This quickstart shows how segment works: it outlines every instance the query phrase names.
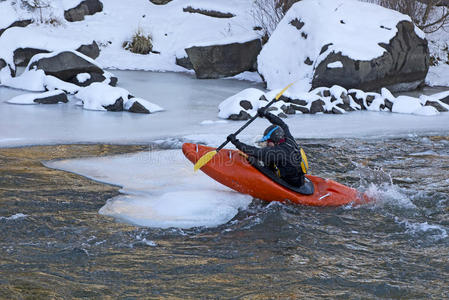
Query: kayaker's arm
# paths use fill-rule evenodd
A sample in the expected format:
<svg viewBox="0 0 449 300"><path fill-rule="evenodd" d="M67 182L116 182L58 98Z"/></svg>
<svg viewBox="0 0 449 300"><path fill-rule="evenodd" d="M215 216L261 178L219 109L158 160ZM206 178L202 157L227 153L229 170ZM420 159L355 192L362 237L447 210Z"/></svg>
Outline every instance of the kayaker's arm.
<svg viewBox="0 0 449 300"><path fill-rule="evenodd" d="M266 148L259 148L251 146L241 142L237 139L236 139L234 135L229 135L228 140L236 146L236 148L248 155L251 156L256 157L257 159L265 162L268 163L269 157L269 153Z"/></svg>

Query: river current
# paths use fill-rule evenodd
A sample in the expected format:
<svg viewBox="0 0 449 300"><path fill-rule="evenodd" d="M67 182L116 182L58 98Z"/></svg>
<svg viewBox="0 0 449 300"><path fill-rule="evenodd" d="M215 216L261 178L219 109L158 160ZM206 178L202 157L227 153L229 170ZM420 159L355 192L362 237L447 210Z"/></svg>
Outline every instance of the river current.
<svg viewBox="0 0 449 300"><path fill-rule="evenodd" d="M212 228L198 227L186 230L175 228L162 229L133 226L97 213L107 200L119 194L117 187L105 185L71 173L46 168L41 164L43 160L116 154L139 151L151 151L145 146L75 145L0 149L1 172L0 189L0 227L0 298L106 298L147 299L170 298L187 299L210 298L238 299L359 298L367 299L390 298L448 298L449 270L449 136L410 136L406 137L369 139L307 139L299 141L308 154L312 174L330 178L368 192L375 197L376 202L356 207L318 208L276 203L267 203L254 199L248 208L241 211L228 223Z"/></svg>

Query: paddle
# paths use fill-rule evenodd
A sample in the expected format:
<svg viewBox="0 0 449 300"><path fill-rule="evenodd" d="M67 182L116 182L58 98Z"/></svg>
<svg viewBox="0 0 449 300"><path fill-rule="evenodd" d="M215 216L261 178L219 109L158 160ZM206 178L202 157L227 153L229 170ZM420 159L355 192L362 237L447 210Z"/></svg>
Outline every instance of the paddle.
<svg viewBox="0 0 449 300"><path fill-rule="evenodd" d="M200 158L194 166L194 171L198 170L208 163L229 141L226 141L214 150L207 153ZM279 92L274 99L267 104L264 108L266 109L279 99L282 95L282 94L295 82L291 83ZM257 114L249 120L238 130L233 135L237 135L242 131L251 123L256 119L257 119L258 115Z"/></svg>

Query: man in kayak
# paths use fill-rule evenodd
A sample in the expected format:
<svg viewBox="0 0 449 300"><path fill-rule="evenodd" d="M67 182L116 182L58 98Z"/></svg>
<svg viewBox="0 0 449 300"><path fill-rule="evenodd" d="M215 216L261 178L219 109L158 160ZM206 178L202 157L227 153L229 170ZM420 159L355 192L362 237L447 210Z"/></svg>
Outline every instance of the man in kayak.
<svg viewBox="0 0 449 300"><path fill-rule="evenodd" d="M271 168L282 179L292 186L299 187L304 184L304 174L301 167L301 159L300 148L291 134L287 125L278 117L270 113L264 108L260 108L257 113L259 117L264 117L273 124L265 130L262 142L267 142L267 146L263 148L254 147L243 143L238 140L234 134L228 135L227 140L231 142L240 150L250 156L254 157L265 165Z"/></svg>

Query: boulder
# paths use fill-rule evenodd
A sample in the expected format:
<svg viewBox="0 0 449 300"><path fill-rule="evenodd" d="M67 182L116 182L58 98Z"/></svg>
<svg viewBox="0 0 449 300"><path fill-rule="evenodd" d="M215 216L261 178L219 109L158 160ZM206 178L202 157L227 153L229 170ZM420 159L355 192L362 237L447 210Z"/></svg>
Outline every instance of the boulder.
<svg viewBox="0 0 449 300"><path fill-rule="evenodd" d="M69 102L68 101L67 96L65 92L61 91L60 93L53 95L45 97L35 97L37 98L33 100L33 102L43 104L56 104L60 102L65 103Z"/></svg>
<svg viewBox="0 0 449 300"><path fill-rule="evenodd" d="M447 108L442 105L439 101L434 101L428 100L425 104L425 106L431 106L435 108L440 112L447 112L448 110Z"/></svg>
<svg viewBox="0 0 449 300"><path fill-rule="evenodd" d="M98 0L84 0L75 7L64 11L64 17L68 22L82 21L86 15L92 15L103 10L103 3Z"/></svg>
<svg viewBox="0 0 449 300"><path fill-rule="evenodd" d="M259 54L257 63L259 72L265 81L269 90L282 88L292 82L297 82L289 89L292 93L312 90L318 87L328 87L338 85L348 89L352 88L368 91L379 91L383 86L393 91L413 90L423 83L429 68L429 50L425 34L411 22L410 17L395 11L367 2L343 0L302 0L292 6L278 25ZM372 17L381 14L382 18Z"/></svg>
<svg viewBox="0 0 449 300"><path fill-rule="evenodd" d="M233 76L245 71L254 70L254 66L258 55L261 49L261 43L260 38L242 43L235 43L219 45L201 46L196 46L185 49L196 73L197 78L202 79L219 78Z"/></svg>
<svg viewBox="0 0 449 300"><path fill-rule="evenodd" d="M135 113L139 113L150 114L150 111L137 101L135 101L128 110L130 112Z"/></svg>
<svg viewBox="0 0 449 300"><path fill-rule="evenodd" d="M122 97L119 97L114 103L110 105L103 105L104 108L108 111L123 111L124 109L124 101Z"/></svg>
<svg viewBox="0 0 449 300"><path fill-rule="evenodd" d="M415 33L414 26L411 22L403 21L397 25L397 33L389 44L382 43L379 45L385 49L384 55L370 60L356 60L344 55L340 52L332 52L316 67L312 83L312 88L323 86L339 85L348 89L355 88L367 91L380 91L381 87L385 87L392 91L402 91L413 90L423 83L428 71L430 58L427 40L421 38ZM341 62L342 68L330 68L327 66L335 62Z"/></svg>
<svg viewBox="0 0 449 300"><path fill-rule="evenodd" d="M323 100L314 100L311 105L309 113L310 112L311 114L320 113L318 112L323 112L325 111L324 107L325 103Z"/></svg>
<svg viewBox="0 0 449 300"><path fill-rule="evenodd" d="M231 114L228 118L228 119L233 120L249 120L251 117L251 115L245 111L243 110L242 110L238 113L240 114Z"/></svg>
<svg viewBox="0 0 449 300"><path fill-rule="evenodd" d="M99 56L100 52L100 50L98 44L94 41L90 44L81 45L78 49L77 47L76 51L77 51L91 58L91 59L95 59Z"/></svg>
<svg viewBox="0 0 449 300"><path fill-rule="evenodd" d="M39 59L31 64L29 67L30 70L34 68L40 69L44 70L45 74L54 76L64 81L71 82L77 74L82 73L94 73L103 74L104 72L100 67L85 59L79 55L75 54L77 52L66 51L58 53L54 56L46 57Z"/></svg>
<svg viewBox="0 0 449 300"><path fill-rule="evenodd" d="M27 66L32 57L37 54L44 53L50 53L50 51L41 49L29 48L19 48L15 50L14 50L13 54L14 64L17 66L23 66L21 67Z"/></svg>
<svg viewBox="0 0 449 300"><path fill-rule="evenodd" d="M158 5L164 5L172 1L173 0L150 0L151 3Z"/></svg>
<svg viewBox="0 0 449 300"><path fill-rule="evenodd" d="M176 64L180 66L189 70L193 70L193 66L188 57L176 57Z"/></svg>
<svg viewBox="0 0 449 300"><path fill-rule="evenodd" d="M0 58L0 72L3 68L8 67L10 72L11 77L15 77L16 71L15 73L15 68L12 68L8 63L7 64L5 60Z"/></svg>
<svg viewBox="0 0 449 300"><path fill-rule="evenodd" d="M27 48L19 48L14 51L13 56L15 66L27 66L32 57L37 54L44 53L49 53L51 52L45 49ZM93 59L97 58L100 54L100 50L96 42L94 41L90 44L82 45L75 50Z"/></svg>
<svg viewBox="0 0 449 300"><path fill-rule="evenodd" d="M37 59L29 65L29 70L35 69L42 69L46 75L51 75L63 81L72 83L81 86L87 86L94 82L106 82L114 87L117 82L117 78L113 76L109 73L104 71L97 65L87 57L75 51L65 51L55 54L56 55L49 54ZM80 75L82 74L87 76L83 76L84 80L80 80Z"/></svg>
<svg viewBox="0 0 449 300"><path fill-rule="evenodd" d="M32 23L33 21L30 19L26 20L19 20L14 22L6 28L0 29L0 36L8 29L12 27L25 27Z"/></svg>

